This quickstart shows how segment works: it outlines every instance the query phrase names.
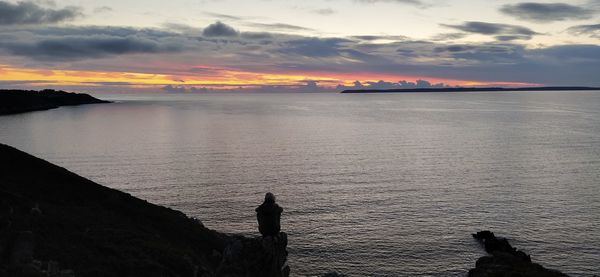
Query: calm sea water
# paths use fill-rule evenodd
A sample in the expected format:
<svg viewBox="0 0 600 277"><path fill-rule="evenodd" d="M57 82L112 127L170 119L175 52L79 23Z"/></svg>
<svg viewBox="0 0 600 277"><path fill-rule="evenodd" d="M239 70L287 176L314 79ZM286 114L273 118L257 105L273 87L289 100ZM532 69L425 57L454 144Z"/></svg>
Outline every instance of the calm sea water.
<svg viewBox="0 0 600 277"><path fill-rule="evenodd" d="M64 107L53 110L0 117L0 141L51 161L102 184L119 189L152 202L168 206L198 218L208 227L225 232L258 235L254 209L261 202L265 192L273 191L284 208L282 226L290 236L289 257L294 276L310 276L336 271L353 276L464 276L484 252L469 234L486 228L509 238L515 246L531 254L535 261L575 276L591 276L600 272L600 92L472 92L468 93L419 93L352 95L344 94L234 94L154 95L100 94L96 96L118 102L113 104Z"/></svg>

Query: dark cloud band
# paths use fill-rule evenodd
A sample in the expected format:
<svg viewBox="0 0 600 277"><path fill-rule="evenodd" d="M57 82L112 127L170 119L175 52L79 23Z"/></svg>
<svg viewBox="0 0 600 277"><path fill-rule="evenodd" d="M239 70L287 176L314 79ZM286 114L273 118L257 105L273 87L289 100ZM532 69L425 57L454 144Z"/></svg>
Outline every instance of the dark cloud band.
<svg viewBox="0 0 600 277"><path fill-rule="evenodd" d="M9 25L44 24L55 23L72 20L81 15L82 15L80 9L76 7L68 7L60 9L53 9L45 8L33 2L22 2L12 3L4 1L0 1L0 25Z"/></svg>
<svg viewBox="0 0 600 277"><path fill-rule="evenodd" d="M517 40L515 39L527 40L532 38L532 36L540 34L526 27L516 25L493 23L482 22L474 21L470 21L459 25L449 25L443 24L443 26L459 30L465 32L469 33L487 35L491 35L496 36L497 39L502 41Z"/></svg>
<svg viewBox="0 0 600 277"><path fill-rule="evenodd" d="M207 37L234 37L239 35L239 32L232 27L219 21L208 26L203 30L202 34Z"/></svg>
<svg viewBox="0 0 600 277"><path fill-rule="evenodd" d="M499 10L503 13L519 19L537 22L548 22L568 20L586 19L591 18L594 13L593 10L584 8L577 6L561 3L533 3L528 2L511 5L505 5Z"/></svg>
<svg viewBox="0 0 600 277"><path fill-rule="evenodd" d="M0 28L0 59L15 67L29 67L33 64L74 70L109 71L116 69L122 72L142 72L178 76L217 76L213 68L227 68L235 71L286 74L306 74L310 72L327 72L332 75L341 74L348 76L367 72L371 74L424 76L447 79L507 82L522 82L570 85L574 83L593 86L600 85L596 76L600 65L600 45L566 45L530 49L507 38L496 42L474 43L450 43L442 41L401 39L391 40L385 36L368 36L344 38L335 37L323 38L289 34L216 31L208 35L220 35L216 37L205 36L198 28L196 32L180 32L162 29L142 29L118 27L84 27L30 26L26 27ZM465 33L474 33L492 36L533 36L534 31L514 25L468 22L450 27ZM572 32L589 33L599 28L594 25L582 25L571 28ZM200 61L206 68L196 68ZM174 65L159 68L156 64Z"/></svg>
<svg viewBox="0 0 600 277"><path fill-rule="evenodd" d="M109 27L47 27L41 28L17 29L13 31L0 32L0 51L6 52L12 55L22 56L37 60L62 61L67 61L105 57L115 55L146 53L178 52L184 49L185 44L181 44L181 37L176 34L149 29L144 29Z"/></svg>
<svg viewBox="0 0 600 277"><path fill-rule="evenodd" d="M566 31L570 32L571 34L578 35L583 35L592 37L596 38L600 38L600 24L593 24L589 25L579 25L571 27Z"/></svg>

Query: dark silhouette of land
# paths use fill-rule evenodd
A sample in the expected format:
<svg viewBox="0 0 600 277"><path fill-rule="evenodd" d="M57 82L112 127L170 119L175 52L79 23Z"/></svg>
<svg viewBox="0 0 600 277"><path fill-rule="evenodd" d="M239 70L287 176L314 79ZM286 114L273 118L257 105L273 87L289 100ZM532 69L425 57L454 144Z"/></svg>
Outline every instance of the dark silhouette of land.
<svg viewBox="0 0 600 277"><path fill-rule="evenodd" d="M548 87L524 87L514 88L492 87L459 87L437 88L422 88L400 89L363 89L345 90L340 93L392 93L415 92L468 92L479 91L483 92L506 91L575 91L596 90L600 90L600 88L592 87L586 87L576 86L570 87L566 86L562 87L554 86Z"/></svg>
<svg viewBox="0 0 600 277"><path fill-rule="evenodd" d="M62 168L6 145L0 143L0 276L20 277L29 276L141 276L148 277L163 276L288 277L289 268L285 268L287 255L287 235L282 232L262 238L251 238L220 233L204 227L200 221L175 210L152 204L122 192L102 186ZM531 258L526 254L513 248L505 239L497 238L488 230L472 235L481 241L490 255L478 259L475 268L469 271L469 277L516 276L533 276L562 277L566 275L531 262ZM329 273L322 276L345 276L337 273Z"/></svg>
<svg viewBox="0 0 600 277"><path fill-rule="evenodd" d="M0 144L0 276L180 276L284 276L272 271L274 262L286 259L275 255L287 255L286 249L280 249L282 237L277 241L223 234L204 227L200 221L175 210L152 204L122 192L102 186L57 166L6 145Z"/></svg>
<svg viewBox="0 0 600 277"><path fill-rule="evenodd" d="M61 106L67 106L88 104L111 103L106 101L95 98L87 94L79 93L72 93L63 91L49 90L36 91L30 90L0 90L0 115L7 114L11 114L42 110L45 110L57 108Z"/></svg>
<svg viewBox="0 0 600 277"><path fill-rule="evenodd" d="M522 251L518 250L510 245L507 239L503 238L497 238L492 231L482 231L472 235L473 237L482 243L486 251L490 255L479 258L476 263L476 267L469 271L468 277L483 277L506 276L547 277L567 277L567 275L555 270L547 269L540 265L531 261L531 257Z"/></svg>

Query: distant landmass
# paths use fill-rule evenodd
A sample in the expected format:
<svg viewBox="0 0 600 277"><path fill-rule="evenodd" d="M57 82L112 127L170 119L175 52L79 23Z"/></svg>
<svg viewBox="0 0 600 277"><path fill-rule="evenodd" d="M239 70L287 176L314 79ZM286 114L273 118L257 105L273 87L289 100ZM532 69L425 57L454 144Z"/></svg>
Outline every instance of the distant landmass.
<svg viewBox="0 0 600 277"><path fill-rule="evenodd" d="M95 98L90 95L82 93L72 93L63 91L49 90L34 91L32 90L0 90L0 115L20 113L33 111L53 109L62 106L68 106L88 104L109 103L109 101L106 101Z"/></svg>
<svg viewBox="0 0 600 277"><path fill-rule="evenodd" d="M596 87L570 86L551 86L547 87L521 87L515 88L493 87L459 87L437 88L422 88L400 89L360 89L344 90L340 93L391 93L414 92L461 92L480 91L484 92L491 91L564 91L575 90L579 91L592 90L600 90L600 88Z"/></svg>

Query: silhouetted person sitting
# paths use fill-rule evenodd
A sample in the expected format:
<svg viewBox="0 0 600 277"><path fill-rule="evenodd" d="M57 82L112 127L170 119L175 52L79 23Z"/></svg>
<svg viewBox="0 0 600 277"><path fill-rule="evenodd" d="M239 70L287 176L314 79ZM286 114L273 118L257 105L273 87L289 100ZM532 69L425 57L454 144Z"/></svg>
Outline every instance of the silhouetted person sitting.
<svg viewBox="0 0 600 277"><path fill-rule="evenodd" d="M275 196L270 192L266 193L264 202L260 206L256 208L258 224L259 224L259 230L263 237L272 236L277 236L280 231L280 217L283 210L276 202Z"/></svg>

